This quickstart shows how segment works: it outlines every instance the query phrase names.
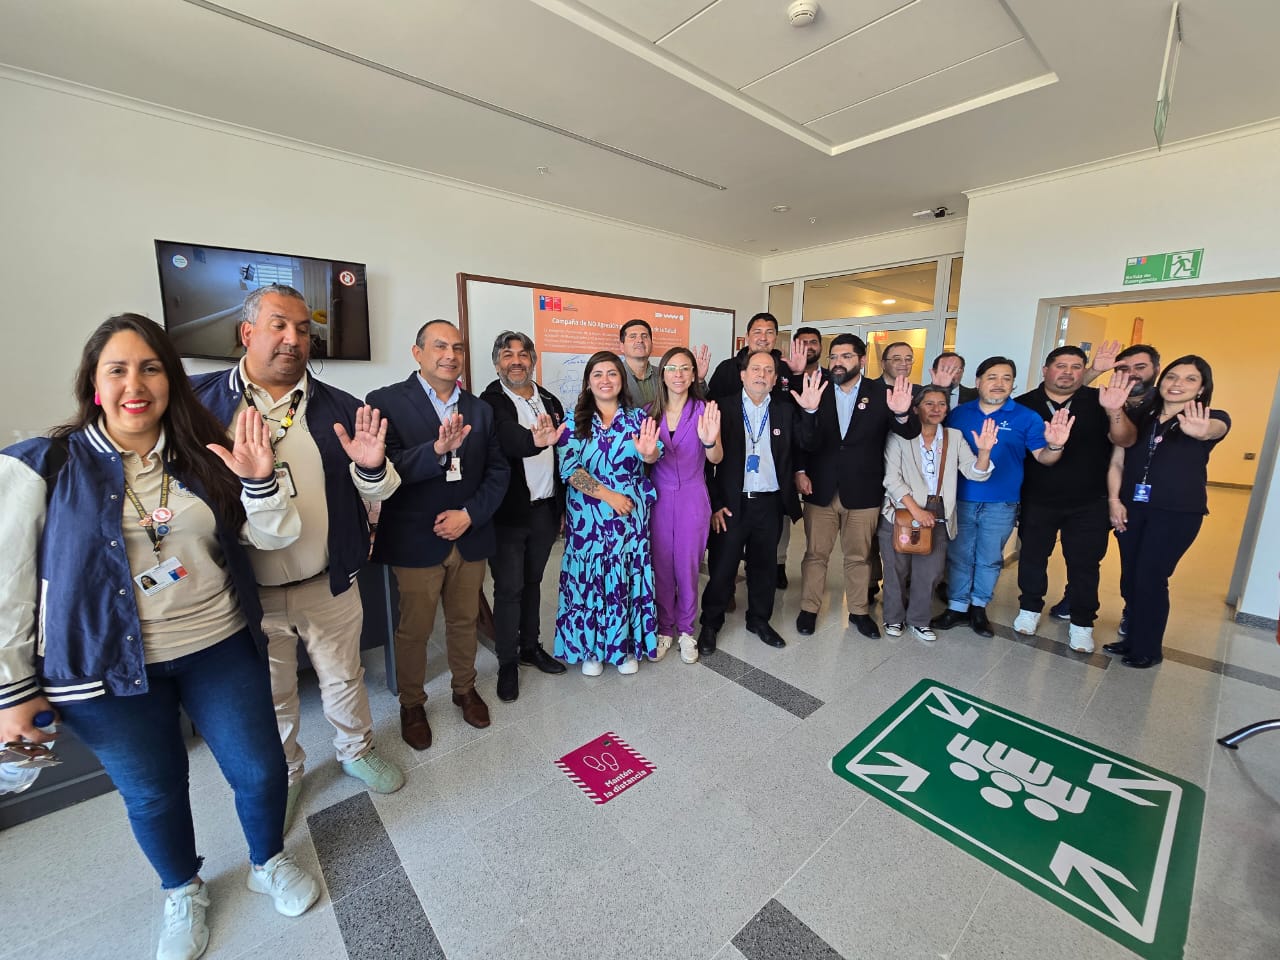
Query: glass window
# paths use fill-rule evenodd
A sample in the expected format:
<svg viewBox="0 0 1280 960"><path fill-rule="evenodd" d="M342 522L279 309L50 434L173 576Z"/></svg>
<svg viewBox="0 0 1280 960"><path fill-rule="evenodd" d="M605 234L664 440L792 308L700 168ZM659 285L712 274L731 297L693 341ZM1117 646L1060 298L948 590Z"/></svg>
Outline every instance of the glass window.
<svg viewBox="0 0 1280 960"><path fill-rule="evenodd" d="M932 358L926 357L925 352L928 328L918 328L891 330L873 330L868 332L867 353L864 371L868 377L874 379L882 376L884 372L883 359L885 351L890 345L897 344L894 348L894 356L908 355L913 359L909 377L913 383L925 382L922 377Z"/></svg>
<svg viewBox="0 0 1280 960"><path fill-rule="evenodd" d="M776 317L780 328L790 326L792 322L792 313L794 285L791 281L786 283L770 285L768 296L768 311Z"/></svg>
<svg viewBox="0 0 1280 960"><path fill-rule="evenodd" d="M955 352L956 334L957 321L955 317L949 317L944 322L943 352Z"/></svg>
<svg viewBox="0 0 1280 960"><path fill-rule="evenodd" d="M930 311L934 308L937 261L922 263L812 280L804 282L802 309L804 322L846 318L857 318Z"/></svg>
<svg viewBox="0 0 1280 960"><path fill-rule="evenodd" d="M949 282L947 312L952 313L957 312L959 307L963 257L955 257L951 262L951 266Z"/></svg>

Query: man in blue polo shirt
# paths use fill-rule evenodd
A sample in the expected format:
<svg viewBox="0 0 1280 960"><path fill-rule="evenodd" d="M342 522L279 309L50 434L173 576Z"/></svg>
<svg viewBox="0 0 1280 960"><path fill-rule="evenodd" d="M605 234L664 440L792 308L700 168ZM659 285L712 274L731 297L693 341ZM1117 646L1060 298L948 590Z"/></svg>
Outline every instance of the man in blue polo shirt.
<svg viewBox="0 0 1280 960"><path fill-rule="evenodd" d="M994 470L988 480L979 484L957 476L957 536L948 549L949 608L931 622L933 629L947 629L966 621L979 636L993 637L985 607L993 595L1003 563L1003 549L1016 523L1026 455L1030 454L1044 467L1058 462L1075 420L1064 407L1048 420L1012 399L1016 376L1015 362L1002 356L985 359L977 369L978 398L953 409L945 425L957 429L968 443L989 418L996 420L998 440L990 455Z"/></svg>

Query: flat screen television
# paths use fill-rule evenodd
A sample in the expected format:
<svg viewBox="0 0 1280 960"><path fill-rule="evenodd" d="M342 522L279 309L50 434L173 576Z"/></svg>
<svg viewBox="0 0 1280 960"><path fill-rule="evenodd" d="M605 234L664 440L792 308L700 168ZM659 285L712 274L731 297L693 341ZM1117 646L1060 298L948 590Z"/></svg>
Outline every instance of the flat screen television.
<svg viewBox="0 0 1280 960"><path fill-rule="evenodd" d="M369 316L365 265L361 263L157 240L155 244L166 329L182 356L236 361L244 352L239 339L240 309L245 297L254 290L273 283L286 284L302 292L311 314L311 358L319 360L370 360Z"/></svg>

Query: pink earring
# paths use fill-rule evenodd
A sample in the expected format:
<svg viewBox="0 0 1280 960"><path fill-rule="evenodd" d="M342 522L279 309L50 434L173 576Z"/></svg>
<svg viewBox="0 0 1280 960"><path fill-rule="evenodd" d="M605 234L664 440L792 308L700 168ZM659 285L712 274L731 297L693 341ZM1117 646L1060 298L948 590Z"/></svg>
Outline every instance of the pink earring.
<svg viewBox="0 0 1280 960"><path fill-rule="evenodd" d="M94 397L94 404L101 407L101 401L99 393L95 390Z"/></svg>

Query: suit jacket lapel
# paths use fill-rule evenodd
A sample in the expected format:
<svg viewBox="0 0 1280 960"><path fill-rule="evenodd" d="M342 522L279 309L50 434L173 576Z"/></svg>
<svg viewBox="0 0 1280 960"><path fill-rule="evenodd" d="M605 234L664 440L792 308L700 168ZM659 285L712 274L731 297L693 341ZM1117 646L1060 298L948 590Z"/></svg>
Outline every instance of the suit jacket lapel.
<svg viewBox="0 0 1280 960"><path fill-rule="evenodd" d="M407 393L410 405L420 416L423 422L423 428L430 439L438 437L441 421L436 413L434 405L427 395L423 386L416 374L411 374L404 386Z"/></svg>

